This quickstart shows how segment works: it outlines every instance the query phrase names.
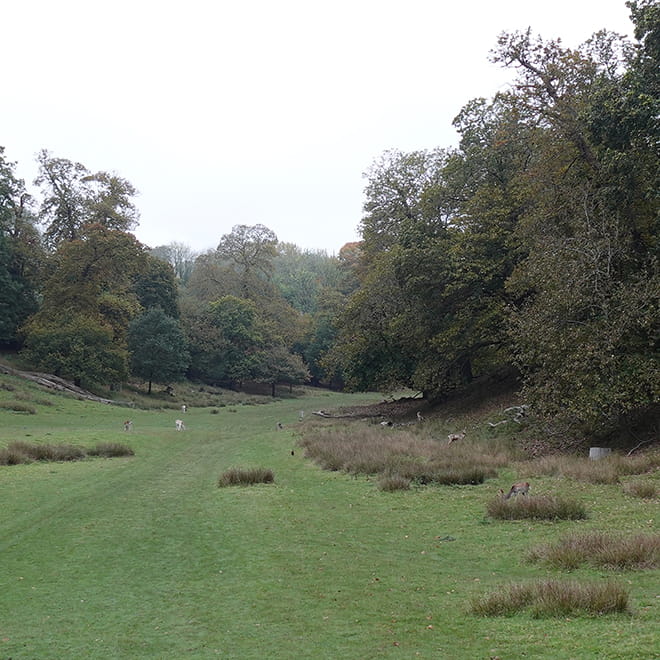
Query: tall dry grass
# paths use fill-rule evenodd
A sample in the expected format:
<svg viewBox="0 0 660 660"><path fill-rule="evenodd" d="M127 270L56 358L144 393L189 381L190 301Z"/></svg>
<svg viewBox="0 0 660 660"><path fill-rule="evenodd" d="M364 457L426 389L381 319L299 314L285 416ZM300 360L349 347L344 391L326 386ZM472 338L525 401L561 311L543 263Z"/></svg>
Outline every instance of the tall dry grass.
<svg viewBox="0 0 660 660"><path fill-rule="evenodd" d="M619 582L610 581L603 583L584 583L571 580L545 580L527 583L513 583L490 594L472 600L470 612L478 616L510 616L524 610L529 610L535 618L550 616L566 616L578 614L602 615L629 612L629 593Z"/></svg>
<svg viewBox="0 0 660 660"><path fill-rule="evenodd" d="M357 425L315 430L305 435L299 444L305 449L305 455L326 470L343 471L351 474L380 475L389 479L391 484L409 482L420 484L477 484L496 476L498 469L509 464L515 456L515 450L502 440L481 441L468 439L448 445L446 440L439 440L404 429Z"/></svg>
<svg viewBox="0 0 660 660"><path fill-rule="evenodd" d="M487 515L495 519L508 520L521 520L525 519L540 520L576 520L585 519L587 515L584 505L576 500L562 498L557 496L539 495L532 496L522 496L507 500L501 497L494 498L486 504Z"/></svg>
<svg viewBox="0 0 660 660"><path fill-rule="evenodd" d="M562 454L547 455L524 463L520 467L524 474L531 476L554 476L563 477L594 484L617 484L622 476L642 474L650 472L660 467L660 452L654 451L633 456L627 456L615 454L598 460Z"/></svg>
<svg viewBox="0 0 660 660"><path fill-rule="evenodd" d="M631 569L653 569L658 567L660 559L660 534L638 534L627 536L616 536L599 532L570 534L562 538L556 544L545 544L532 549L528 555L528 559L534 562L545 563L556 568L567 569L574 569L583 564L610 569L622 570Z"/></svg>

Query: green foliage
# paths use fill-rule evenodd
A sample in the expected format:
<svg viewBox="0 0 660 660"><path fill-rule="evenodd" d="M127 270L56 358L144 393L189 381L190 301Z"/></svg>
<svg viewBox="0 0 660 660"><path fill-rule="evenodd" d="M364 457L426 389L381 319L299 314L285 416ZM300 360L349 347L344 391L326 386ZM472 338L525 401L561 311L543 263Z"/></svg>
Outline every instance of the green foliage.
<svg viewBox="0 0 660 660"><path fill-rule="evenodd" d="M135 292L143 309L159 307L170 317L178 318L179 314L177 302L178 291L173 268L168 264L150 255L146 255L146 265L144 271L138 274L135 283Z"/></svg>
<svg viewBox="0 0 660 660"><path fill-rule="evenodd" d="M74 316L66 321L54 322L41 325L38 319L33 319L26 327L26 339L23 354L26 359L53 374L72 379L77 385L96 383L123 382L127 375L128 352L113 341L113 330L101 320L84 316Z"/></svg>
<svg viewBox="0 0 660 660"><path fill-rule="evenodd" d="M134 375L144 378L149 382L149 394L153 381L164 383L181 380L184 375L189 363L189 356L187 351L185 337L177 320L169 316L159 307L153 307L134 319L130 324L128 332L128 347L131 357L131 370Z"/></svg>
<svg viewBox="0 0 660 660"><path fill-rule="evenodd" d="M23 329L25 337L24 357L41 368L63 376L73 378L76 382L121 383L128 375L128 353L126 347L126 335L129 323L139 312L140 306L134 290L134 282L145 266L145 256L142 246L129 234L95 225L86 227L82 238L62 243L51 258L50 274L43 286L43 301L39 310L28 320Z"/></svg>
<svg viewBox="0 0 660 660"><path fill-rule="evenodd" d="M66 159L54 157L45 149L38 154L39 173L34 183L41 187L44 194L40 210L40 219L46 226L44 237L49 247L54 248L63 242L77 240L83 237L85 226L97 224L111 230L128 231L137 224L139 214L131 199L137 192L130 182L116 175L100 172L93 174L83 165Z"/></svg>

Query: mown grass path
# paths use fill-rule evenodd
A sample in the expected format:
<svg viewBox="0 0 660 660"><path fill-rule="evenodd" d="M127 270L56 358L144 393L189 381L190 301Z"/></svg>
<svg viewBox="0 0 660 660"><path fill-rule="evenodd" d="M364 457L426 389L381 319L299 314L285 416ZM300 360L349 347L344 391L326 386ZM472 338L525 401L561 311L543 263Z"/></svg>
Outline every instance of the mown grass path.
<svg viewBox="0 0 660 660"><path fill-rule="evenodd" d="M313 398L220 409L218 414L194 407L184 416L188 431L174 431L175 411L131 411L135 431L122 433L123 409L62 399L31 417L2 412L1 446L13 439L92 445L104 441L123 441L135 448L135 457L0 468L0 658L329 658L523 658L657 658L658 573L626 574L635 595L635 616L536 621L524 615L505 619L480 619L467 614L468 598L507 580L543 576L548 571L521 561L527 547L578 525L647 528L657 523L657 504L625 503L610 487L588 487L579 494L599 513L586 523L530 524L485 521L484 504L496 484L475 487L429 488L403 493L381 493L371 480L322 471L304 459L300 450L292 456L299 408L309 410L356 401L361 397L325 395ZM230 466L261 466L273 469L276 484L218 489L217 477ZM619 510L610 514L602 498L615 499ZM586 570L576 572L593 578L601 573Z"/></svg>

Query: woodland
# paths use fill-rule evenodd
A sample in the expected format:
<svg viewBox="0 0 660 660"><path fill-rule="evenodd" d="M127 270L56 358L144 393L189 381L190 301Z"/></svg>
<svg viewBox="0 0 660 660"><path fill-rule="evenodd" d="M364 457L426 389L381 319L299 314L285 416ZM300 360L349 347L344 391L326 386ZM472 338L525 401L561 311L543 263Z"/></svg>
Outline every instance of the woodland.
<svg viewBox="0 0 660 660"><path fill-rule="evenodd" d="M658 418L658 308L660 281L658 272L660 65L660 6L652 0L628 1L635 41L602 30L575 50L526 32L502 34L492 51L492 61L515 72L514 84L494 97L467 101L453 122L460 138L457 147L382 153L367 170L360 242L347 243L336 256L283 243L266 225L236 225L212 250L197 255L183 243L147 247L131 234L140 220L134 185L116 173L98 172L44 150L38 155L39 173L30 189L15 173L15 165L0 147L0 350L18 352L24 362L90 388L118 388L132 377L164 386L182 379L240 389L249 382L275 389L275 385L305 383L353 391L393 392L408 389L431 402L444 400L476 382L515 380L528 409L546 433L582 438L602 437Z"/></svg>

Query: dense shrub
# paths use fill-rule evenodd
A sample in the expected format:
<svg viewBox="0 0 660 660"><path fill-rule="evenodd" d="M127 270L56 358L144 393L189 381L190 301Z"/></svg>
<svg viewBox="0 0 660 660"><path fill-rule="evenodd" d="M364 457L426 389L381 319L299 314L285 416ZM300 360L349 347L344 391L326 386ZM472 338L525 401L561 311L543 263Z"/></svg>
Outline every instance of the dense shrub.
<svg viewBox="0 0 660 660"><path fill-rule="evenodd" d="M614 536L598 532L568 535L555 544L542 545L530 551L529 560L537 562L543 562L557 568L573 569L583 564L618 570L633 569L650 569L658 567L660 556L660 535L646 534L639 534L632 536Z"/></svg>
<svg viewBox="0 0 660 660"><path fill-rule="evenodd" d="M556 496L537 495L533 496L521 496L506 500L500 497L495 498L487 503L487 514L493 518L507 520L529 519L544 520L575 520L587 518L586 511L583 505L575 500L565 499Z"/></svg>
<svg viewBox="0 0 660 660"><path fill-rule="evenodd" d="M528 608L534 617L558 616L562 617L584 613L594 615L624 613L628 611L629 593L620 583L610 581L603 583L581 583L576 581L556 580L548 580L521 584L512 584L493 593L473 600L469 611L478 616L509 616Z"/></svg>
<svg viewBox="0 0 660 660"><path fill-rule="evenodd" d="M133 456L134 452L133 449L120 443L99 443L94 447L87 450L87 454L90 456L109 457Z"/></svg>
<svg viewBox="0 0 660 660"><path fill-rule="evenodd" d="M218 482L218 487L224 487L238 485L250 485L262 483L274 483L274 475L272 469L260 468L231 468L220 475Z"/></svg>

